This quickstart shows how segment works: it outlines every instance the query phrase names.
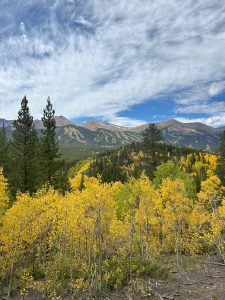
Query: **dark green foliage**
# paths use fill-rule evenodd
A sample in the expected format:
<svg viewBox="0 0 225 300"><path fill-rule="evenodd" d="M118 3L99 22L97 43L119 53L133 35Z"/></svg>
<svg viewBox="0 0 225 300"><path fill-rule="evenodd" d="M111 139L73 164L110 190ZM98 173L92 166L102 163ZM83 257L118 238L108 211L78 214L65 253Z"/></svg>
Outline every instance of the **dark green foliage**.
<svg viewBox="0 0 225 300"><path fill-rule="evenodd" d="M0 129L0 167L3 167L4 171L5 170L7 169L7 165L9 157L9 142L6 135L6 129L4 125L3 123L3 125Z"/></svg>
<svg viewBox="0 0 225 300"><path fill-rule="evenodd" d="M33 193L37 191L37 189L49 183L62 193L64 193L70 189L67 173L72 164L63 160L59 160L59 149L58 144L55 138L56 123L54 117L54 112L49 98L48 98L46 107L42 119L44 128L38 135L34 126L33 119L29 112L28 101L26 97L23 97L21 104L21 108L18 113L18 119L12 122L13 129L12 131L11 140L7 140L7 135L5 127L0 128L0 166L3 166L4 170L4 174L8 180L11 200L15 200L17 191Z"/></svg>
<svg viewBox="0 0 225 300"><path fill-rule="evenodd" d="M157 144L162 141L162 134L161 132L154 123L151 123L147 129L145 131L143 135L143 146L146 152L150 153L152 158L153 165L156 166L157 162L156 158Z"/></svg>
<svg viewBox="0 0 225 300"><path fill-rule="evenodd" d="M161 141L162 141L162 136L161 132L157 127L155 123L151 123L147 129L145 131L143 135L143 144L146 151L153 151L155 148L157 143Z"/></svg>
<svg viewBox="0 0 225 300"><path fill-rule="evenodd" d="M56 171L53 178L52 179L52 186L62 194L64 195L67 192L71 190L71 189L68 177L67 172L61 168L60 169Z"/></svg>
<svg viewBox="0 0 225 300"><path fill-rule="evenodd" d="M84 175L82 172L80 186L79 187L79 191L82 191L84 187Z"/></svg>
<svg viewBox="0 0 225 300"><path fill-rule="evenodd" d="M97 157L95 161L91 166L89 173L90 176L95 176L95 177L99 174L100 174L103 181L103 182L107 182L118 181L125 182L127 178L127 175L123 168L125 166L129 164L129 160L128 162L126 155L125 156L122 152L119 154L116 152L108 156L103 156Z"/></svg>
<svg viewBox="0 0 225 300"><path fill-rule="evenodd" d="M155 166L151 156L147 151L146 153L142 143L133 143L120 148L119 150L109 151L104 154L101 154L96 157L94 162L91 165L89 172L89 176L95 176L100 175L103 182L107 182L118 181L125 182L130 177L139 178L140 174L144 171L146 175L153 179L154 175ZM197 154L198 151L188 148L182 148L170 145L159 143L155 145L156 154L155 152L155 160L157 161L157 165L172 159L178 162L181 156L184 156L188 154L193 153ZM138 155L139 151L144 151L144 157L140 158L136 162L132 154ZM130 165L133 168L129 168ZM129 171L125 170L129 169Z"/></svg>
<svg viewBox="0 0 225 300"><path fill-rule="evenodd" d="M13 128L11 149L12 155L12 162L13 166L10 179L14 183L10 185L16 190L23 192L34 192L36 189L37 180L36 182L36 169L37 165L36 156L36 148L38 139L36 130L35 130L33 122L33 118L30 114L28 105L28 101L26 97L23 97L21 104L21 108L18 113L18 119L12 122Z"/></svg>
<svg viewBox="0 0 225 300"><path fill-rule="evenodd" d="M58 143L55 138L56 132L56 122L54 117L55 111L53 110L51 102L49 97L48 96L46 108L44 109L43 114L42 120L44 128L42 131L42 136L40 139L39 152L41 176L42 176L43 182L47 182L51 185L53 177L57 170L58 164L57 165L57 160L59 157L59 150Z"/></svg>
<svg viewBox="0 0 225 300"><path fill-rule="evenodd" d="M59 150L62 155L62 158L68 162L87 159L89 157L93 157L97 155L99 153L105 153L105 150L101 147L95 147L95 148L80 146L70 146L59 143Z"/></svg>
<svg viewBox="0 0 225 300"><path fill-rule="evenodd" d="M225 185L225 130L224 130L220 137L219 154L220 156L218 162L217 172L220 179L223 185Z"/></svg>

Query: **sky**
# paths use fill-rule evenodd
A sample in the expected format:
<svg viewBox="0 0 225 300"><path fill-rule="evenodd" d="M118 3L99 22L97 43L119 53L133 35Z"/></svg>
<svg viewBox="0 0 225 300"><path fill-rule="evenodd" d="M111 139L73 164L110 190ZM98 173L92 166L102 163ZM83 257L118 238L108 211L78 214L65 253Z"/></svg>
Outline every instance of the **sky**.
<svg viewBox="0 0 225 300"><path fill-rule="evenodd" d="M0 0L0 118L15 119L23 96L27 96L31 113L36 118L40 118L48 96L50 96L57 115L62 115L78 123L93 119L128 127L137 126L146 122L155 122L173 118L185 122L198 121L215 127L225 125L225 0L54 0Z"/></svg>

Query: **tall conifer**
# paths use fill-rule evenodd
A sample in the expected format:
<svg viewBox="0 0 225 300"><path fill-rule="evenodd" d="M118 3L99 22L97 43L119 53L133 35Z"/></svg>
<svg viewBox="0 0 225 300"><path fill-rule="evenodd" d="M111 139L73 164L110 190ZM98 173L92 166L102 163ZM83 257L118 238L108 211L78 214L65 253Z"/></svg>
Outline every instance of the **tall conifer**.
<svg viewBox="0 0 225 300"><path fill-rule="evenodd" d="M0 129L0 167L3 167L4 171L6 169L6 165L8 161L9 143L9 142L6 135L6 129L3 122L3 126Z"/></svg>
<svg viewBox="0 0 225 300"><path fill-rule="evenodd" d="M219 176L221 181L224 186L225 184L225 130L224 130L220 137L219 153L219 157L217 170L218 176Z"/></svg>
<svg viewBox="0 0 225 300"><path fill-rule="evenodd" d="M25 192L34 192L36 185L36 168L35 170L36 155L35 157L37 142L37 133L34 127L33 118L30 114L27 97L25 95L21 102L21 109L19 110L17 120L13 121L12 144L12 153L14 169L13 173L13 177L14 184L16 189Z"/></svg>
<svg viewBox="0 0 225 300"><path fill-rule="evenodd" d="M42 131L43 136L42 137L40 141L40 152L41 166L41 170L44 182L52 183L52 179L54 175L57 170L58 166L57 158L59 158L59 147L55 137L56 135L56 122L54 117L55 113L50 100L50 97L48 97L47 102L46 108L44 109L43 114L42 120L44 128Z"/></svg>
<svg viewBox="0 0 225 300"><path fill-rule="evenodd" d="M156 124L152 123L151 123L145 131L143 135L143 145L145 149L146 152L150 153L153 162L153 166L155 167L157 163L156 159L156 155L157 145L161 140L162 142L162 135L161 131L157 128Z"/></svg>

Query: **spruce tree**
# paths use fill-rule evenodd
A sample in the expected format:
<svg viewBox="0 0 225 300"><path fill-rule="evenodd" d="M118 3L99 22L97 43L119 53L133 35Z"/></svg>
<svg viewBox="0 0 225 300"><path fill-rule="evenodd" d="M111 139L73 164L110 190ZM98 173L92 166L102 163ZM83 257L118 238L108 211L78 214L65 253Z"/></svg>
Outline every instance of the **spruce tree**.
<svg viewBox="0 0 225 300"><path fill-rule="evenodd" d="M59 165L58 164L57 157L58 159L60 157L59 152L59 147L55 137L56 135L56 122L54 117L55 113L52 106L50 99L48 96L46 108L44 109L43 114L42 120L44 128L42 131L43 136L40 140L40 156L41 170L44 182L48 182L50 185L52 182L53 177L57 170Z"/></svg>
<svg viewBox="0 0 225 300"><path fill-rule="evenodd" d="M160 141L162 141L162 136L161 132L157 127L155 123L151 123L145 131L143 135L143 146L146 153L149 153L151 158L152 164L148 169L149 169L147 173L151 178L154 170L157 165L158 161L156 156L157 146Z"/></svg>
<svg viewBox="0 0 225 300"><path fill-rule="evenodd" d="M145 149L146 149L150 150L154 148L154 150L156 146L159 141L162 141L162 136L161 132L157 127L155 123L151 123L145 131L143 135L144 138L143 141Z"/></svg>
<svg viewBox="0 0 225 300"><path fill-rule="evenodd" d="M36 189L36 155L37 137L37 133L33 122L33 118L30 114L27 97L25 95L21 102L21 109L19 110L17 120L13 121L12 144L12 152L13 164L14 168L12 171L12 177L14 188L23 192L34 192Z"/></svg>
<svg viewBox="0 0 225 300"><path fill-rule="evenodd" d="M8 162L9 143L9 142L6 135L6 129L3 122L3 126L0 129L0 167L3 167L4 171L7 167L6 166Z"/></svg>
<svg viewBox="0 0 225 300"><path fill-rule="evenodd" d="M225 130L224 130L220 137L219 154L218 164L217 169L217 173L223 185L225 185Z"/></svg>

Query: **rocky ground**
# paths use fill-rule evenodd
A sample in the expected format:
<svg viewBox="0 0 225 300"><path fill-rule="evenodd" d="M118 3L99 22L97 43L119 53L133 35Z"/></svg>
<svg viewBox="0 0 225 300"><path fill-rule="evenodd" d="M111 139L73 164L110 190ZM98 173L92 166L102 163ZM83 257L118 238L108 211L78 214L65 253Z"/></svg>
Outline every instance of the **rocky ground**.
<svg viewBox="0 0 225 300"><path fill-rule="evenodd" d="M218 258L206 257L185 258L183 267L179 269L176 266L173 258L168 258L163 258L171 267L169 279L165 280L160 280L150 279L144 283L141 280L138 288L138 284L132 289L128 289L119 295L114 295L106 299L110 300L120 300L124 299L135 300L147 299L168 300L225 300L225 265ZM144 288L139 289L142 284Z"/></svg>

